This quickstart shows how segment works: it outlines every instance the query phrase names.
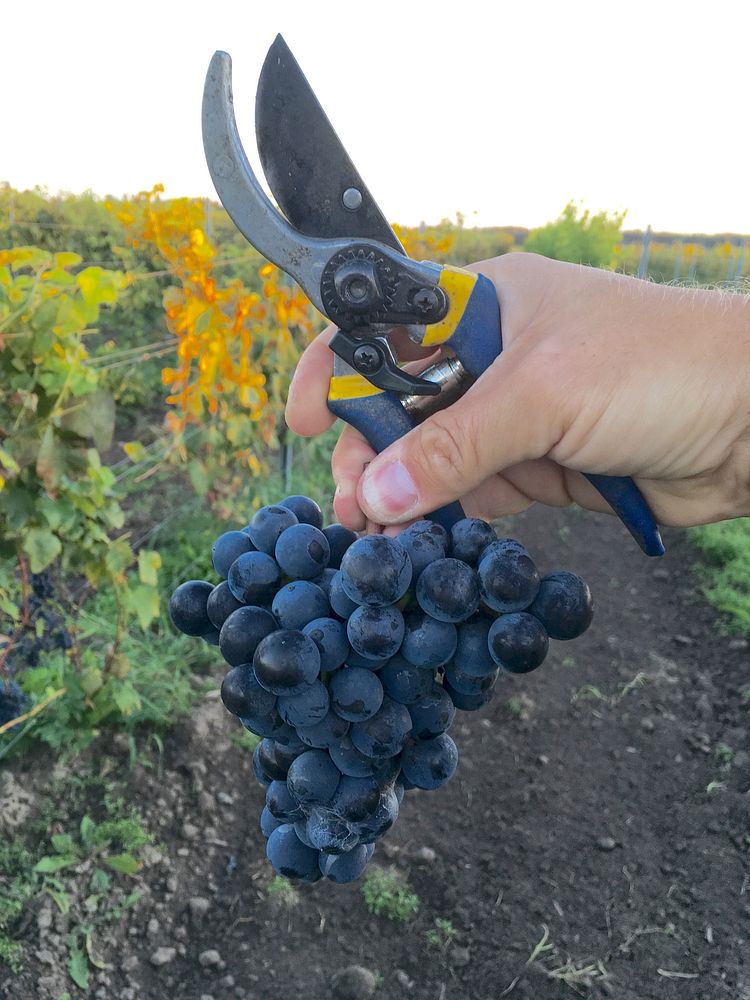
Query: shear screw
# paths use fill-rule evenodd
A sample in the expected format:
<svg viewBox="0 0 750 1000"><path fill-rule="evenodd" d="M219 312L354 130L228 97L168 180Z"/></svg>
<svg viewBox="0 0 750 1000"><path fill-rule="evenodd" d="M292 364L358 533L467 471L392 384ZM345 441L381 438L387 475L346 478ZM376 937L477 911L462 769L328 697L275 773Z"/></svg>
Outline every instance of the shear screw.
<svg viewBox="0 0 750 1000"><path fill-rule="evenodd" d="M351 187L345 190L342 196L342 200L344 207L351 211L355 211L361 206L363 198L361 193L357 188Z"/></svg>
<svg viewBox="0 0 750 1000"><path fill-rule="evenodd" d="M363 373L372 373L376 371L381 367L382 361L382 357L378 349L370 345L361 345L354 351L353 360L356 368Z"/></svg>
<svg viewBox="0 0 750 1000"><path fill-rule="evenodd" d="M413 300L413 304L419 312L425 315L435 310L439 305L438 297L433 289L425 287L418 290L414 295Z"/></svg>

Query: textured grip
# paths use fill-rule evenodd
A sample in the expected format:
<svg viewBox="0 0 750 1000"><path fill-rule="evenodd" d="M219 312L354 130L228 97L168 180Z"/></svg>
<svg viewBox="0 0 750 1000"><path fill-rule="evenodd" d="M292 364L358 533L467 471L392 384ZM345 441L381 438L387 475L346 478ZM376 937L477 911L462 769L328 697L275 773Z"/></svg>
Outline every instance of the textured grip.
<svg viewBox="0 0 750 1000"><path fill-rule="evenodd" d="M415 422L402 405L396 393L386 391L353 398L328 399L328 406L330 411L358 430L378 453L384 450L414 427ZM432 513L428 516L442 525L447 530L465 515L459 503L453 503Z"/></svg>

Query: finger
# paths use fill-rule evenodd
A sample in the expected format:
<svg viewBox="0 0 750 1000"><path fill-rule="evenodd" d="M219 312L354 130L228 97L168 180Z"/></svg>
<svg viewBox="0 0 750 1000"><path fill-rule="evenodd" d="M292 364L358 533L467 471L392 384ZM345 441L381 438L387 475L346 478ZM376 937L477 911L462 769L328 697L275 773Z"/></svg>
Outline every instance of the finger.
<svg viewBox="0 0 750 1000"><path fill-rule="evenodd" d="M336 419L327 406L328 389L333 367L333 354L327 344L337 328L329 326L304 351L296 368L289 391L285 414L287 424L293 432L305 437L317 435L328 429Z"/></svg>
<svg viewBox="0 0 750 1000"><path fill-rule="evenodd" d="M367 464L375 457L375 452L362 435L351 427L346 425L332 453L331 466L336 488L334 499L334 512L340 523L354 531L361 531L366 529L366 520L357 500L356 491L357 485Z"/></svg>

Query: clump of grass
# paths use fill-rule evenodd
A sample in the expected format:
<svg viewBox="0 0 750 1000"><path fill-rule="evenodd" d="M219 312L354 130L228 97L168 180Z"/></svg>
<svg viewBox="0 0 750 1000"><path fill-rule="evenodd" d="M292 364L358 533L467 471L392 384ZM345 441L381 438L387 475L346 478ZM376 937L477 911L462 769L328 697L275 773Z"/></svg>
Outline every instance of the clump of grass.
<svg viewBox="0 0 750 1000"><path fill-rule="evenodd" d="M692 540L707 558L707 564L699 567L698 572L704 594L711 604L727 616L726 625L730 632L750 634L750 518L740 518L734 520L693 528L689 533Z"/></svg>
<svg viewBox="0 0 750 1000"><path fill-rule="evenodd" d="M405 923L415 916L420 906L420 899L395 872L376 867L374 867L364 877L361 890L366 907L373 915L382 916L395 922Z"/></svg>

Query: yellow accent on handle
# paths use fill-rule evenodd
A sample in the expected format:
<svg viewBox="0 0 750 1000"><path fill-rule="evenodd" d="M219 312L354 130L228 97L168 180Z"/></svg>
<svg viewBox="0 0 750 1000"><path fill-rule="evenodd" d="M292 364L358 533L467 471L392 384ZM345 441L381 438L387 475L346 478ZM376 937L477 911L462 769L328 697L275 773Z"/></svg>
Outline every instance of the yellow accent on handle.
<svg viewBox="0 0 750 1000"><path fill-rule="evenodd" d="M478 278L478 274L449 266L444 266L440 274L439 285L446 292L449 302L448 314L440 321L427 326L421 346L432 346L444 343L453 334L461 319Z"/></svg>
<svg viewBox="0 0 750 1000"><path fill-rule="evenodd" d="M332 376L329 383L328 400L334 400L360 398L381 393L383 390L375 386L361 375L355 374Z"/></svg>

